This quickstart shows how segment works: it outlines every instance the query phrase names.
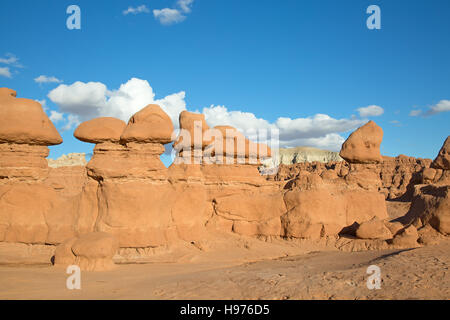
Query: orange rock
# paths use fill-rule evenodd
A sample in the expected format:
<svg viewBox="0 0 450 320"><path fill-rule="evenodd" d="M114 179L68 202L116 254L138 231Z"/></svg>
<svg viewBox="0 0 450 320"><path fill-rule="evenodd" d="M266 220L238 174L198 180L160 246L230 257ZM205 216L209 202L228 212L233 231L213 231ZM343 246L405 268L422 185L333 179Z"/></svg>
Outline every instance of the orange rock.
<svg viewBox="0 0 450 320"><path fill-rule="evenodd" d="M193 148L197 144L199 148L203 148L208 145L211 141L205 140L204 133L210 129L207 123L206 123L204 114L199 114L186 111L182 111L179 116L179 125L181 131L177 139L172 146L177 150Z"/></svg>
<svg viewBox="0 0 450 320"><path fill-rule="evenodd" d="M93 232L82 235L77 238L72 238L59 245L55 251L55 265L61 266L78 265L82 271L102 271L114 269L114 263L112 259L119 248L117 240L109 234L100 232Z"/></svg>
<svg viewBox="0 0 450 320"><path fill-rule="evenodd" d="M0 143L10 143L36 145L56 145L62 143L62 139L58 132L41 107L40 103L30 99L20 98L16 98L16 91L6 88L0 88Z"/></svg>
<svg viewBox="0 0 450 320"><path fill-rule="evenodd" d="M411 247L415 247L419 246L417 241L419 237L417 230L413 225L409 225L409 226L403 229L393 238L392 243L394 245L398 247L406 248Z"/></svg>
<svg viewBox="0 0 450 320"><path fill-rule="evenodd" d="M415 190L415 196L412 201L410 211L408 215L413 217L416 225L420 226L423 225L430 225L435 229L445 235L450 234L450 185L418 185Z"/></svg>
<svg viewBox="0 0 450 320"><path fill-rule="evenodd" d="M375 217L372 220L364 222L357 228L356 232L356 236L361 239L379 239L384 240L391 239L393 236L391 232L385 225L383 221Z"/></svg>
<svg viewBox="0 0 450 320"><path fill-rule="evenodd" d="M74 132L74 137L84 142L92 143L113 142L119 142L120 138L126 127L126 123L122 120L110 117L102 117L100 118L96 118L82 123L78 126Z"/></svg>
<svg viewBox="0 0 450 320"><path fill-rule="evenodd" d="M380 147L383 137L383 131L374 121L369 121L368 123L354 131L343 144L339 155L348 162L351 163L378 163L383 161L380 153Z"/></svg>
<svg viewBox="0 0 450 320"><path fill-rule="evenodd" d="M158 105L150 104L132 116L126 128L121 137L121 141L125 143L131 142L150 143L155 143L166 144L172 142L173 125L170 118Z"/></svg>
<svg viewBox="0 0 450 320"><path fill-rule="evenodd" d="M433 162L433 165L438 168L446 170L450 170L450 136L448 136L439 152L438 156L436 158Z"/></svg>

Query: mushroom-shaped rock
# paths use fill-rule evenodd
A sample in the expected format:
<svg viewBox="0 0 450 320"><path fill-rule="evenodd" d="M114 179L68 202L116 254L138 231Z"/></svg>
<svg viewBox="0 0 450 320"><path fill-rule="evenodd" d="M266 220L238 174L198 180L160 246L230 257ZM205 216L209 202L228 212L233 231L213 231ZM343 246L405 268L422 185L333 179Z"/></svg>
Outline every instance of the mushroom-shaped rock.
<svg viewBox="0 0 450 320"><path fill-rule="evenodd" d="M382 157L380 153L380 147L383 137L383 130L374 121L369 121L368 123L354 131L343 144L340 152L340 156L350 163L377 163L382 162Z"/></svg>
<svg viewBox="0 0 450 320"><path fill-rule="evenodd" d="M438 156L436 158L433 162L433 166L444 170L450 170L450 136L448 136L439 152Z"/></svg>
<svg viewBox="0 0 450 320"><path fill-rule="evenodd" d="M211 147L213 148L212 155L222 155L233 158L246 158L263 159L271 156L271 149L266 145L253 142L248 139L240 132L236 128L229 126L215 126L213 133L213 140Z"/></svg>
<svg viewBox="0 0 450 320"><path fill-rule="evenodd" d="M20 98L16 98L16 91L6 88L0 88L0 143L10 143L36 145L56 145L62 143L62 139L55 127L45 113L40 103L30 99Z"/></svg>
<svg viewBox="0 0 450 320"><path fill-rule="evenodd" d="M147 143L155 143L166 144L172 141L173 124L170 118L158 105L150 104L132 116L121 137L121 141L126 143L130 142Z"/></svg>
<svg viewBox="0 0 450 320"><path fill-rule="evenodd" d="M92 232L82 235L77 238L71 238L59 245L55 251L55 265L60 265L65 266L73 264L79 266L81 270L92 271L99 271L110 270L115 266L112 259L119 248L118 242L116 238L108 233L100 232Z"/></svg>
<svg viewBox="0 0 450 320"><path fill-rule="evenodd" d="M190 148L195 146L193 145L198 145L204 147L210 142L204 137L204 132L210 129L205 119L205 115L186 111L182 111L179 116L179 122L181 131L179 136L173 145L175 149Z"/></svg>
<svg viewBox="0 0 450 320"><path fill-rule="evenodd" d="M84 142L93 143L113 142L116 143L120 141L120 138L126 127L126 123L119 119L111 117L101 117L86 121L80 124L76 129L73 135L78 139Z"/></svg>

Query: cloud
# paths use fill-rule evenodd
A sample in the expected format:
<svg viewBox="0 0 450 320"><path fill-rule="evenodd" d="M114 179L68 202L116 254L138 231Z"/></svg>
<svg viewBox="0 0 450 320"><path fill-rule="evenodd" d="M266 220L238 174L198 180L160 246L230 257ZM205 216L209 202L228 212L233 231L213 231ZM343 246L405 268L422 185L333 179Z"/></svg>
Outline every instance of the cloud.
<svg viewBox="0 0 450 320"><path fill-rule="evenodd" d="M0 64L9 65L6 67L0 67L0 76L3 76L8 78L12 78L12 75L11 68L23 68L23 66L18 62L19 60L15 55L10 53L6 53L4 58L0 57Z"/></svg>
<svg viewBox="0 0 450 320"><path fill-rule="evenodd" d="M78 116L71 114L69 114L67 118L65 126L62 127L62 130L65 131L72 130L70 129L74 128L80 124L81 122Z"/></svg>
<svg viewBox="0 0 450 320"><path fill-rule="evenodd" d="M186 15L185 17L181 12L176 9L165 8L160 10L158 9L153 10L154 17L162 24L165 25L169 25L182 22L186 19Z"/></svg>
<svg viewBox="0 0 450 320"><path fill-rule="evenodd" d="M390 123L395 126L397 127L401 127L402 125L402 123L400 121L396 120L391 120Z"/></svg>
<svg viewBox="0 0 450 320"><path fill-rule="evenodd" d="M384 113L384 109L382 107L375 105L370 105L370 106L358 108L357 110L359 113L360 117L366 118L369 117L379 116L383 114Z"/></svg>
<svg viewBox="0 0 450 320"><path fill-rule="evenodd" d="M63 120L63 113L62 113L52 110L50 114L49 118L52 122L56 123Z"/></svg>
<svg viewBox="0 0 450 320"><path fill-rule="evenodd" d="M15 67L21 68L23 66L18 62L19 60L14 54L8 53L6 55L5 53L5 58L0 58L0 63L3 64L11 65Z"/></svg>
<svg viewBox="0 0 450 320"><path fill-rule="evenodd" d="M418 116L422 114L422 110L420 109L414 109L416 110L411 110L409 114L411 116Z"/></svg>
<svg viewBox="0 0 450 320"><path fill-rule="evenodd" d="M62 83L63 81L53 76L40 75L40 76L34 79L34 81L40 84L45 83Z"/></svg>
<svg viewBox="0 0 450 320"><path fill-rule="evenodd" d="M450 111L450 100L440 100L438 104L431 106L425 115L428 116L434 115L442 112L446 112Z"/></svg>
<svg viewBox="0 0 450 320"><path fill-rule="evenodd" d="M169 25L179 23L185 20L187 16L184 14L189 14L191 11L191 7L194 1L195 0L178 0L175 5L175 8L171 8L157 9L153 10L153 15L161 24L165 25Z"/></svg>
<svg viewBox="0 0 450 320"><path fill-rule="evenodd" d="M257 134L256 130L263 129L269 131L273 129L279 130L279 143L281 147L309 146L328 149L338 151L345 139L338 134L353 130L362 125L367 121L359 119L336 119L324 114L317 114L310 117L293 119L285 117L281 117L272 123L264 119L256 117L253 113L237 111L229 111L225 106L211 106L202 110L206 120L211 127L219 125L230 125L238 129L251 139L256 138L252 135Z"/></svg>
<svg viewBox="0 0 450 320"><path fill-rule="evenodd" d="M115 90L109 90L102 82L76 82L71 85L62 84L49 92L48 96L50 100L59 106L59 112L69 114L64 130L68 130L82 121L102 116L112 116L128 121L131 116L145 106L152 103L159 104L172 120L175 128L178 128L178 120L180 112L186 109L185 92L181 91L155 100L155 94L149 83L145 80L132 78ZM221 125L230 125L237 128L254 141L256 132L261 129L269 131L269 139L271 129L279 130L280 147L309 146L338 151L345 139L339 134L351 131L364 124L366 120L356 118L344 119L336 119L324 114L319 114L302 118L295 118L281 117L272 122L262 118L258 118L254 113L228 110L225 106L212 105L201 109L210 127Z"/></svg>
<svg viewBox="0 0 450 320"><path fill-rule="evenodd" d="M438 114L443 112L447 112L450 111L450 100L441 100L435 105L430 106L425 112L423 110L419 109L415 109L410 111L409 115L412 116L416 117L417 116L421 116L426 117Z"/></svg>
<svg viewBox="0 0 450 320"><path fill-rule="evenodd" d="M135 113L147 105L153 103L159 104L164 111L170 115L173 122L178 125L178 116L180 112L186 109L185 94L183 91L169 95L161 99L155 99L155 94L152 88L147 81L135 78L133 78L115 90L109 90L103 83L97 82L76 82L71 85L61 85L49 92L48 96L50 100L59 106L60 111L75 115L82 121L101 116L110 116L119 118L126 121Z"/></svg>
<svg viewBox="0 0 450 320"><path fill-rule="evenodd" d="M11 78L12 76L11 72L9 68L10 67L0 67L0 76L5 76L3 77Z"/></svg>
<svg viewBox="0 0 450 320"><path fill-rule="evenodd" d="M178 0L177 3L178 7L185 13L190 13L191 11L191 7L194 1L195 0Z"/></svg>
<svg viewBox="0 0 450 320"><path fill-rule="evenodd" d="M123 11L123 15L127 15L130 14L130 13L135 15L141 13L149 13L150 11L147 7L146 5L141 5L137 7L128 7L128 9Z"/></svg>

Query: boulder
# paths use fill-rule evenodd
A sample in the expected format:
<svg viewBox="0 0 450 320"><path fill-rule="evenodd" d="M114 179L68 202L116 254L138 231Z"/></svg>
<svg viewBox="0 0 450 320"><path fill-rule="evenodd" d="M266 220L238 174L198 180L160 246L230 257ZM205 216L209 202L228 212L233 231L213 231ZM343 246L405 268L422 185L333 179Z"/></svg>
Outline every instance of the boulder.
<svg viewBox="0 0 450 320"><path fill-rule="evenodd" d="M166 144L171 142L174 128L170 117L162 110L160 106L154 104L150 104L135 114L131 117L125 130L122 134L121 139L123 143L133 142L144 143L151 143Z"/></svg>
<svg viewBox="0 0 450 320"><path fill-rule="evenodd" d="M49 146L50 145L56 145L62 143L62 139L55 127L45 113L40 103L30 99L20 98L16 98L16 91L6 88L0 88L0 143L8 143Z"/></svg>
<svg viewBox="0 0 450 320"><path fill-rule="evenodd" d="M66 267L69 265L78 265L82 271L102 271L114 269L114 263L112 259L119 248L117 240L112 235L101 232L93 232L91 233L84 234L76 238L72 238L59 245L55 251L55 265Z"/></svg>
<svg viewBox="0 0 450 320"><path fill-rule="evenodd" d="M384 240L391 239L393 236L390 230L386 226L384 222L378 218L374 217L372 220L364 222L357 228L356 232L356 236L361 239L379 239Z"/></svg>
<svg viewBox="0 0 450 320"><path fill-rule="evenodd" d="M78 126L74 132L74 136L81 141L91 143L114 142L119 142L122 134L127 126L125 122L119 119L114 118L110 117L100 117L82 123Z"/></svg>
<svg viewBox="0 0 450 320"><path fill-rule="evenodd" d="M419 237L417 230L413 225L409 225L409 226L400 231L393 239L392 242L393 245L399 247L415 247L419 246L418 242L417 241Z"/></svg>
<svg viewBox="0 0 450 320"><path fill-rule="evenodd" d="M380 147L383 137L383 131L374 121L369 121L368 123L354 131L343 144L339 155L348 162L351 163L378 163L383 161L380 153Z"/></svg>

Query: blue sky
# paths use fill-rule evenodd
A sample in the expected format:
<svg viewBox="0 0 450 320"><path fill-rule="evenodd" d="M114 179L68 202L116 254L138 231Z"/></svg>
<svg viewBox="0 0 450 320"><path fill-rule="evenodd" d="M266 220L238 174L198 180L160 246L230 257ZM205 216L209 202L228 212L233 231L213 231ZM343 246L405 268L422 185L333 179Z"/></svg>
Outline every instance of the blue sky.
<svg viewBox="0 0 450 320"><path fill-rule="evenodd" d="M352 130L369 119L376 121L385 131L381 150L383 154L392 156L403 154L419 157L434 158L449 133L450 112L450 0L416 1L375 1L349 0L345 1L255 0L161 0L145 1L123 0L85 0L59 1L2 0L0 4L0 85L15 89L19 96L42 101L64 139L63 145L52 147L50 157L54 158L69 152L91 152L93 146L76 140L72 135L77 123L96 116L115 116L125 118L152 101L158 101L175 122L179 111L184 110L204 112L210 125L229 124L243 129L274 126L281 129L282 146L308 145L336 150ZM81 30L70 30L66 28L67 6L77 4L81 10ZM374 4L381 8L381 30L369 30L366 25L367 7Z"/></svg>

